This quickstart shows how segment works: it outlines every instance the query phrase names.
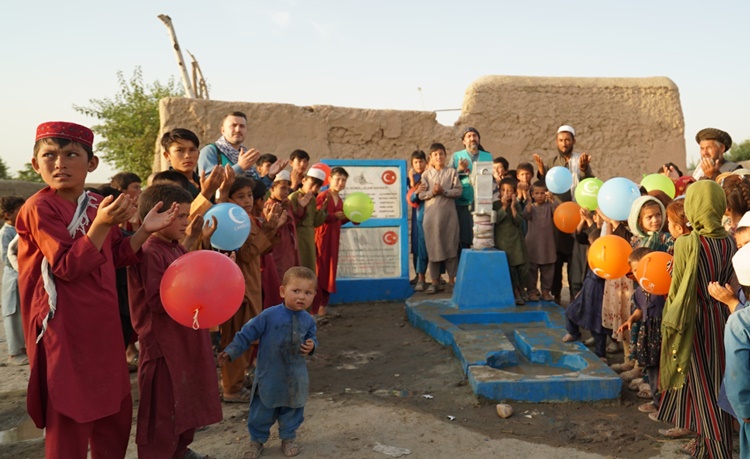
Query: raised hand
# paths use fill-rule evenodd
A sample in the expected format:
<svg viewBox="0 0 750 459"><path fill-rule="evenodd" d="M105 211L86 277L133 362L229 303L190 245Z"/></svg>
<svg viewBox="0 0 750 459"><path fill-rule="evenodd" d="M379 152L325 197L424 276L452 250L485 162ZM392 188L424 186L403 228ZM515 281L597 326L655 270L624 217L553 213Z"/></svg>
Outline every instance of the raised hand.
<svg viewBox="0 0 750 459"><path fill-rule="evenodd" d="M279 159L270 166L269 169L268 175L272 178L273 178L280 172L284 169L286 168L289 163L289 160L285 160Z"/></svg>
<svg viewBox="0 0 750 459"><path fill-rule="evenodd" d="M313 198L314 197L312 191L308 191L301 197L298 200L300 207L305 208Z"/></svg>
<svg viewBox="0 0 750 459"><path fill-rule="evenodd" d="M237 164L245 171L251 168L257 161L260 155L260 152L254 148L250 148L250 150L246 150L241 147L238 157Z"/></svg>
<svg viewBox="0 0 750 459"><path fill-rule="evenodd" d="M545 172L545 167L542 158L537 154L533 154L533 158L538 170L540 175L544 175L546 171Z"/></svg>
<svg viewBox="0 0 750 459"><path fill-rule="evenodd" d="M123 193L115 199L113 196L108 196L103 199L98 208L95 220L96 223L108 226L115 226L126 222L134 216L137 211L137 209L132 199L129 195Z"/></svg>
<svg viewBox="0 0 750 459"><path fill-rule="evenodd" d="M589 165L591 160L591 156L586 153L582 153L579 158L579 166L581 171L584 172L586 171Z"/></svg>

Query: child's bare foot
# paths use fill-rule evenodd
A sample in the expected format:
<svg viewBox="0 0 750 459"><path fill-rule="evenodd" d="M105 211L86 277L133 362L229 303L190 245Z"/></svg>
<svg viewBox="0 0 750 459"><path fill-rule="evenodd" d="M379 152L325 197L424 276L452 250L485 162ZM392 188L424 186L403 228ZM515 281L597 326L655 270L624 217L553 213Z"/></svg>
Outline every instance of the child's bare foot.
<svg viewBox="0 0 750 459"><path fill-rule="evenodd" d="M317 315L322 317L323 316L327 315L326 306L321 305L318 310Z"/></svg>

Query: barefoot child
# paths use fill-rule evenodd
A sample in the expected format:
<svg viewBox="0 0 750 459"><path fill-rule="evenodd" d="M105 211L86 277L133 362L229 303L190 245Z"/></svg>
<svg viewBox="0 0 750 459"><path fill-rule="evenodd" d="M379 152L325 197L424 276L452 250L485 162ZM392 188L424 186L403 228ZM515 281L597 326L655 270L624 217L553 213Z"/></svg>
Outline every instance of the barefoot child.
<svg viewBox="0 0 750 459"><path fill-rule="evenodd" d="M15 224L18 213L25 200L16 196L3 196L0 200L0 211L4 224L0 230L0 237L2 244L0 251L3 266L2 289L2 308L3 322L5 330L9 356L8 361L10 365L28 365L29 361L25 349L21 312L19 305L18 273L8 260L9 248L10 243L16 236Z"/></svg>
<svg viewBox="0 0 750 459"><path fill-rule="evenodd" d="M247 427L251 436L250 449L244 457L256 459L260 456L269 437L272 425L278 421L282 452L289 458L300 453L300 447L296 442L296 432L304 420L304 407L307 400L309 385L305 356L311 355L317 347L315 320L305 311L312 303L317 287L317 279L312 271L304 267L294 267L285 273L280 291L284 303L265 310L259 315L243 326L232 342L218 357L219 364L223 365L232 360L248 349L252 342L259 339L259 349Z"/></svg>
<svg viewBox="0 0 750 459"><path fill-rule="evenodd" d="M142 224L133 236L125 239L117 226L131 218L137 209L128 195L104 198L84 191L86 175L96 169L98 162L92 151L93 133L86 127L66 122L49 122L38 125L32 165L48 186L31 197L21 209L16 221L18 235L19 287L26 345L31 367L27 398L28 412L38 428L46 428L45 453L47 458L86 458L90 444L91 457L125 457L130 430L132 411L131 393L120 322L115 281L115 268L137 262L141 256L136 253L151 234L171 224L176 216L176 206L168 207L167 212L157 213L161 204L142 219Z"/></svg>
<svg viewBox="0 0 750 459"><path fill-rule="evenodd" d="M155 185L146 189L139 201L139 214L144 216L153 209L159 210L159 203L178 208L177 217L169 226L153 233L144 244L142 261L128 269L129 301L134 330L138 333L140 345L140 364L138 379L140 397L136 438L139 457L187 457L192 452L188 449L197 428L220 421L222 417L211 345L208 330L193 330L174 321L166 312L160 298L160 282L168 266L188 250L180 243L189 224L188 217L192 198L187 190L171 185Z"/></svg>

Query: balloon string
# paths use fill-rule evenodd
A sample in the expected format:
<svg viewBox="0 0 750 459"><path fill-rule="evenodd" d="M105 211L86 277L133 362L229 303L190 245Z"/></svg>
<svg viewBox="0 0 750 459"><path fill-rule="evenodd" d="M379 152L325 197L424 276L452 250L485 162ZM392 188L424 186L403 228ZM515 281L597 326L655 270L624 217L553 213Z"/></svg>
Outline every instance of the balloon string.
<svg viewBox="0 0 750 459"><path fill-rule="evenodd" d="M197 330L199 329L199 325L198 320L199 309L195 309L194 312L192 328L195 330Z"/></svg>

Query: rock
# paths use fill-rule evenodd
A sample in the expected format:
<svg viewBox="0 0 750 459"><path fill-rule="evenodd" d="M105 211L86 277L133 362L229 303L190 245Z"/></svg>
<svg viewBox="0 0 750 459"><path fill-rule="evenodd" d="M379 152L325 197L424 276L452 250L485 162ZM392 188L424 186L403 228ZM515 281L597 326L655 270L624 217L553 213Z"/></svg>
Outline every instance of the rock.
<svg viewBox="0 0 750 459"><path fill-rule="evenodd" d="M505 419L505 418L509 418L513 413L513 409L511 405L505 404L496 404L496 409L498 416Z"/></svg>

